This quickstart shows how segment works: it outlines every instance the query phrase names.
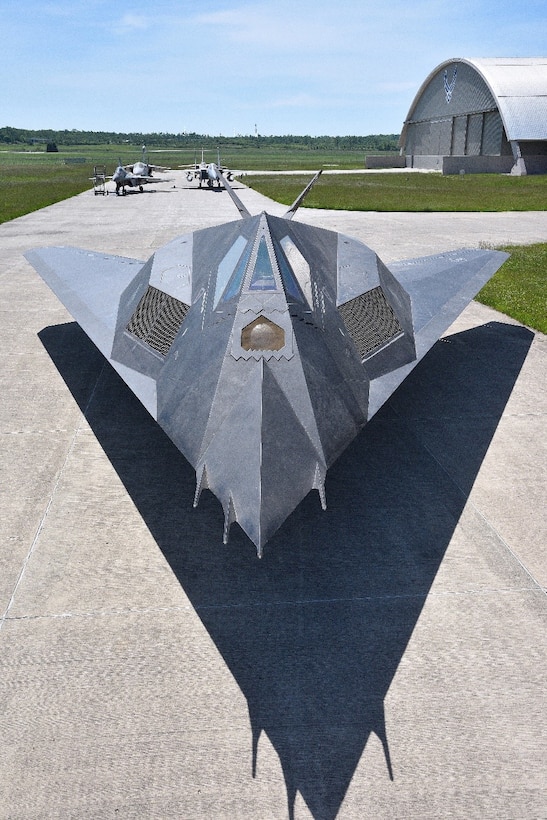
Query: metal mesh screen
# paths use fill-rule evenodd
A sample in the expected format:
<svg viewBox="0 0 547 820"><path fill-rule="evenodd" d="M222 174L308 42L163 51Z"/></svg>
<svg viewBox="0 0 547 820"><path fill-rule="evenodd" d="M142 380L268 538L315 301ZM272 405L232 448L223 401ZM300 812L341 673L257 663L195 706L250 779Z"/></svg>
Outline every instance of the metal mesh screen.
<svg viewBox="0 0 547 820"><path fill-rule="evenodd" d="M447 119L416 123L411 123L408 128L406 144L406 152L418 155L449 155L451 147L452 127L452 118Z"/></svg>
<svg viewBox="0 0 547 820"><path fill-rule="evenodd" d="M127 326L127 331L164 356L168 353L189 309L188 305L161 291L149 285Z"/></svg>
<svg viewBox="0 0 547 820"><path fill-rule="evenodd" d="M466 154L472 156L477 156L481 154L483 122L484 114L480 113L478 114L473 114L469 116Z"/></svg>
<svg viewBox="0 0 547 820"><path fill-rule="evenodd" d="M453 126L452 148L450 154L460 156L465 155L466 151L467 123L467 116L459 116L454 118Z"/></svg>
<svg viewBox="0 0 547 820"><path fill-rule="evenodd" d="M386 344L403 333L403 329L386 298L381 287L377 287L340 306L339 310L348 331L359 353L360 359L364 360Z"/></svg>
<svg viewBox="0 0 547 820"><path fill-rule="evenodd" d="M483 139L482 153L485 155L500 155L503 131L503 126L501 117L498 111L485 112Z"/></svg>

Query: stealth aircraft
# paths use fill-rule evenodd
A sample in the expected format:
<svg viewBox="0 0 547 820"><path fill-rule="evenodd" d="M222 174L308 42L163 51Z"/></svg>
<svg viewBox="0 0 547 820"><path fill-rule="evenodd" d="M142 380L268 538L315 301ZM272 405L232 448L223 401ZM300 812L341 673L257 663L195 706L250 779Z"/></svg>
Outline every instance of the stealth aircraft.
<svg viewBox="0 0 547 820"><path fill-rule="evenodd" d="M325 478L328 469L508 256L493 250L461 250L385 265L371 248L348 236L292 220L303 194L282 218L263 212L252 216L221 173L221 179L240 212L237 220L181 236L156 251L146 262L66 247L34 249L25 255L196 471L195 506L206 487L218 497L224 510L224 542L234 521L240 524L262 556L264 546L308 492L314 488L326 508Z"/></svg>

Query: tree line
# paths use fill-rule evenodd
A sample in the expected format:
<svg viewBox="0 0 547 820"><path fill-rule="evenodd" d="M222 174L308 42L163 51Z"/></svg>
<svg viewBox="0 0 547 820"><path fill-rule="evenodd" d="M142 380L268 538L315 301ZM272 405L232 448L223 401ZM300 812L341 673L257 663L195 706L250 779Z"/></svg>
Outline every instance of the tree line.
<svg viewBox="0 0 547 820"><path fill-rule="evenodd" d="M129 133L75 130L27 130L7 126L0 128L0 144L21 144L48 143L67 147L81 145L120 144L125 143L133 145L161 146L165 148L214 147L220 144L233 148L256 146L288 146L311 150L327 149L332 150L398 151L399 134L382 134L362 136L308 136L287 135L279 136L249 135L240 135L232 137L204 135L195 133Z"/></svg>

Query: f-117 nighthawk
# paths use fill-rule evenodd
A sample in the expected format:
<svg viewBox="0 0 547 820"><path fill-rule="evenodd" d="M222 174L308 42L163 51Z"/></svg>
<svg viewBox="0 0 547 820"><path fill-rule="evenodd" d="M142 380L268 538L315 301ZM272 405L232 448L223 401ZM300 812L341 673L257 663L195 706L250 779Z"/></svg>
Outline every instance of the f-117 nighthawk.
<svg viewBox="0 0 547 820"><path fill-rule="evenodd" d="M385 265L373 250L357 239L292 219L310 184L282 218L263 212L252 216L221 173L222 181L240 212L237 220L180 236L157 250L146 262L66 247L50 247L28 251L27 258L196 471L195 506L206 487L217 496L224 510L224 543L233 522L238 522L262 556L264 546L308 492L314 488L326 508L325 479L327 470L508 256L495 250L462 250Z"/></svg>

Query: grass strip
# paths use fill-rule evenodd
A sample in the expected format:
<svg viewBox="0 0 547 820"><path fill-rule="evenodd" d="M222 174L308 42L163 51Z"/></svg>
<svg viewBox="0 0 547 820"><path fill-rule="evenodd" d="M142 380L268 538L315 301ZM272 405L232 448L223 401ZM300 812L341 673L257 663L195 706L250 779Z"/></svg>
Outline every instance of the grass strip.
<svg viewBox="0 0 547 820"><path fill-rule="evenodd" d="M547 333L547 242L532 245L514 246L505 246L499 249L512 254L509 258L477 295L476 300L497 310L536 330Z"/></svg>
<svg viewBox="0 0 547 820"><path fill-rule="evenodd" d="M304 202L306 207L323 209L392 212L489 212L545 210L547 206L547 175L516 177L492 174L482 174L447 176L439 174L403 173L382 173L322 175ZM290 205L309 180L309 175L271 176L252 175L243 178L246 185L279 202Z"/></svg>

